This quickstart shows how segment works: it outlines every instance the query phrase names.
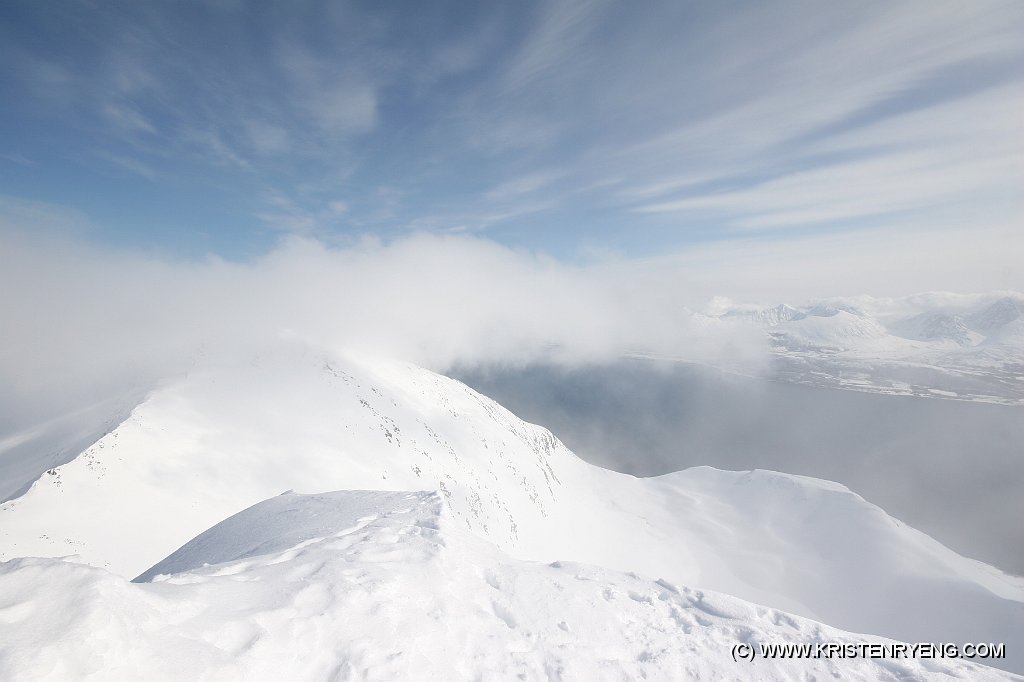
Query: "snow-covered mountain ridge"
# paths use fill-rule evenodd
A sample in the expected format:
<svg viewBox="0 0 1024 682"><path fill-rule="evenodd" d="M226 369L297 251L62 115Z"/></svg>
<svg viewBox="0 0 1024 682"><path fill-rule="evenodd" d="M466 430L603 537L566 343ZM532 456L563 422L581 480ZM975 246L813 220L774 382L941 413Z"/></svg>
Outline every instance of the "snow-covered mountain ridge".
<svg viewBox="0 0 1024 682"><path fill-rule="evenodd" d="M73 461L42 476L25 495L0 505L0 558L77 555L81 561L133 578L224 518L288 488L309 494L329 490L436 490L453 522L521 560L581 562L664 579L674 584L722 592L852 630L913 641L1006 641L1011 658L998 663L1021 669L1013 644L1024 642L1024 582L961 556L899 522L839 485L771 472L725 472L703 467L652 479L637 479L584 464L543 428L530 425L459 383L408 364L288 346L250 360L205 367L151 395L126 421Z"/></svg>
<svg viewBox="0 0 1024 682"><path fill-rule="evenodd" d="M1001 680L1018 677L973 663L955 660L837 658L732 660L733 645L884 642L878 638L845 633L813 621L723 595L579 563L538 563L515 560L463 528L438 494L349 491L312 495L286 494L268 499L223 521L194 539L146 574L153 583L131 584L103 570L53 559L19 559L0 565L0 594L5 595L0 620L0 675L3 679L62 680L392 680L399 679L594 680L840 679L859 680Z"/></svg>

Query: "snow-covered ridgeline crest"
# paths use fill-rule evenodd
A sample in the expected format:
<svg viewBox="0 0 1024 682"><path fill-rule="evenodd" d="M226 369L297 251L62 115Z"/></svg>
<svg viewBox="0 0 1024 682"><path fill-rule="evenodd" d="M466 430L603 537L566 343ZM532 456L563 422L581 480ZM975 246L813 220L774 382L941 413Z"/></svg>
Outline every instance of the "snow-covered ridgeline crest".
<svg viewBox="0 0 1024 682"><path fill-rule="evenodd" d="M81 561L133 578L223 518L286 489L309 493L331 490L435 490L452 522L522 560L583 562L725 593L853 630L913 641L1008 641L1011 669L1021 668L1012 643L1024 643L1024 584L991 567L959 556L838 485L770 472L725 472L703 467L653 479L636 479L584 464L544 429L521 421L502 407L452 380L408 364L288 345L244 361L197 368L189 377L153 393L125 422L71 462L41 477L25 495L0 506L1 557L78 555Z"/></svg>
<svg viewBox="0 0 1024 682"><path fill-rule="evenodd" d="M132 585L104 570L52 559L19 559L0 565L0 590L5 598L0 625L0 678L41 680L294 680L361 679L618 680L623 679L678 680L836 678L849 680L1008 679L1016 677L969 661L847 658L733 660L733 646L893 644L875 637L845 633L813 621L724 595L574 562L537 563L514 559L465 529L438 494L347 491L313 495L284 494L259 503L204 532L146 574L156 582Z"/></svg>

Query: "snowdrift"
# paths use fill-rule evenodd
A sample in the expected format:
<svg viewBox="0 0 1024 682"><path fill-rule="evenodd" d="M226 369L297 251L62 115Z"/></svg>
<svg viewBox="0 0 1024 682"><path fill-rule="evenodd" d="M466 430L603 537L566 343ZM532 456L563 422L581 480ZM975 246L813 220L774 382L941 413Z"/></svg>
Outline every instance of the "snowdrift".
<svg viewBox="0 0 1024 682"><path fill-rule="evenodd" d="M0 678L39 680L393 680L397 679L590 680L844 679L849 680L1009 680L1016 676L958 660L732 660L733 644L854 643L882 640L851 635L802 618L721 595L577 563L540 564L513 559L466 530L437 493L347 492L308 495L289 493L259 503L204 532L139 578L156 582L133 585L104 570L52 559L19 559L0 565Z"/></svg>

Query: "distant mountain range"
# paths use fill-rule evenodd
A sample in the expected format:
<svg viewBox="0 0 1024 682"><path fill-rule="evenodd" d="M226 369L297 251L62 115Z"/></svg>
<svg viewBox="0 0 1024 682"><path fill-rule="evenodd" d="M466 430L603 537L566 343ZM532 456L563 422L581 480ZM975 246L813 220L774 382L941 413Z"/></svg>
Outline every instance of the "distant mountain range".
<svg viewBox="0 0 1024 682"><path fill-rule="evenodd" d="M766 307L718 301L713 313L691 312L702 328L727 326L754 327L767 335L774 357L771 376L787 381L845 389L927 397L1024 405L1024 295L1013 293L966 295L931 293L896 299L862 297L826 299L799 306L780 304Z"/></svg>
<svg viewBox="0 0 1024 682"><path fill-rule="evenodd" d="M875 342L883 338L893 348L915 348L900 341L920 341L934 344L944 342L963 347L1020 341L1016 332L1024 316L1024 296L1004 295L993 301L981 300L968 305L961 301L956 304L946 301L922 305L907 301L901 307L893 302L878 303L871 299L858 299L848 302L838 299L797 307L786 304L763 308L739 305L716 316L723 320L740 320L755 323L771 329L771 333L794 347L806 345L835 349L850 349L865 341Z"/></svg>

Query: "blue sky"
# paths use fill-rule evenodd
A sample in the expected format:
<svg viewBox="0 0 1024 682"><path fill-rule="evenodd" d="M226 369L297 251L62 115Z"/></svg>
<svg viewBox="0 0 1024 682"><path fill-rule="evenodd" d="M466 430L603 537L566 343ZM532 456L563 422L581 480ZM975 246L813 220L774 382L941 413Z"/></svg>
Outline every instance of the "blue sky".
<svg viewBox="0 0 1024 682"><path fill-rule="evenodd" d="M73 231L87 240L191 259L213 253L235 261L257 258L291 234L341 246L371 234L387 240L418 231L478 237L576 262L746 250L798 248L813 253L818 239L865 245L864 266L890 239L911 256L932 242L956 246L1010 238L1003 250L1020 247L1024 169L1024 2L940 2L689 2L617 3L582 0L471 2L31 2L9 0L0 11L0 229Z"/></svg>

